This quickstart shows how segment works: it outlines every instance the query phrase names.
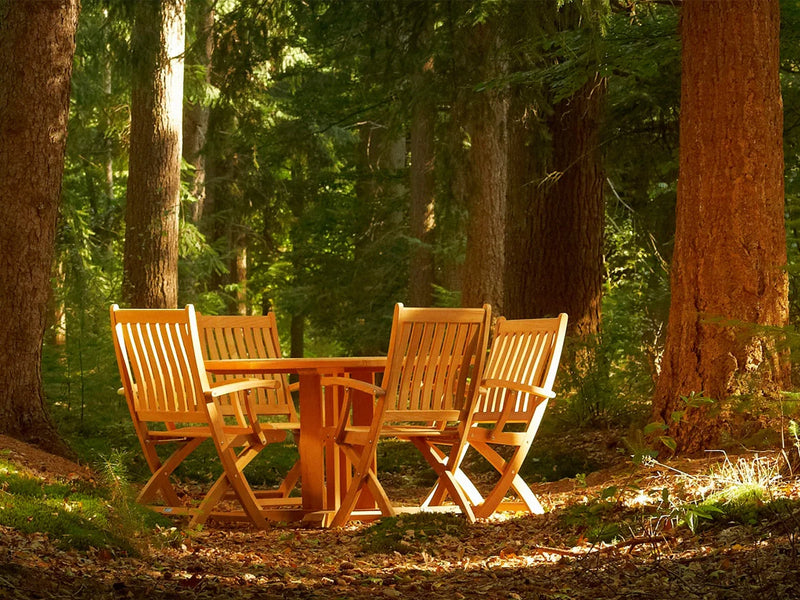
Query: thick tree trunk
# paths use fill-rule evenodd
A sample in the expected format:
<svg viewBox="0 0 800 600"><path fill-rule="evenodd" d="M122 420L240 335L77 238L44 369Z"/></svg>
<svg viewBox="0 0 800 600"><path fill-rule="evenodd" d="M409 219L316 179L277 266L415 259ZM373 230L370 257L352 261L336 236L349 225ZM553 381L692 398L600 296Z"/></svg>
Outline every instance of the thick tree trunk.
<svg viewBox="0 0 800 600"><path fill-rule="evenodd" d="M782 134L782 108L779 77L779 3L748 0L726 3L684 0L682 11L682 41L683 47L680 131L680 156L675 247L671 270L671 302L666 344L653 407L654 418L667 424L679 451L692 452L714 445L726 423L725 399L749 385L761 390L785 382L785 365L770 339L758 332L757 325L785 326L788 316L784 206ZM675 412L685 408L682 398L694 392L716 401L716 406L686 410L679 424L675 425Z"/></svg>
<svg viewBox="0 0 800 600"><path fill-rule="evenodd" d="M411 306L430 306L433 301L434 263L431 246L433 241L435 222L434 199L435 190L434 169L434 127L436 115L435 102L420 100L413 110L410 132L410 151L411 155L410 176L410 206L409 217L411 237L416 241L416 245L412 248L409 279L409 301Z"/></svg>
<svg viewBox="0 0 800 600"><path fill-rule="evenodd" d="M584 338L599 331L603 265L602 244L604 220L603 176L598 136L606 82L599 77L593 77L574 94L556 105L549 123L552 142L552 153L544 182L534 179L541 171L535 158L528 158L531 169L527 177L521 171L524 165L516 166L517 178L509 190L521 197L511 197L510 202L517 210L510 212L510 226L518 229L517 223L525 223L525 232L513 231L516 242L515 254L524 252L524 259L515 261L516 272L509 274L509 305L506 312L510 318L553 316L561 312L569 313L569 334Z"/></svg>
<svg viewBox="0 0 800 600"><path fill-rule="evenodd" d="M534 116L536 112L522 86L513 88L510 96L508 119L508 158L507 209L505 241L506 247L504 286L504 315L513 319L537 316L530 313L526 303L537 274L531 259L542 240L535 238L532 231L532 209L537 204L542 193L541 183L545 177L545 165L548 153L547 142L540 134L547 128Z"/></svg>
<svg viewBox="0 0 800 600"><path fill-rule="evenodd" d="M507 147L506 124L508 104L504 90L491 88L475 93L474 84L491 81L502 74L503 69L499 54L499 40L493 26L485 22L466 32L462 40L464 54L459 57L460 66L473 76L472 85L466 85L459 94L454 112L466 135L469 147L466 160L457 173L456 192L465 202L469 213L466 254L463 271L462 305L467 307L490 303L497 314L502 314L505 249L506 190L507 182Z"/></svg>
<svg viewBox="0 0 800 600"><path fill-rule="evenodd" d="M131 105L131 130L130 157L126 212L126 232L124 260L123 298L133 307L177 307L177 292L178 238L182 133L182 109L185 0L139 0L135 5L135 20L133 34L133 87Z"/></svg>
<svg viewBox="0 0 800 600"><path fill-rule="evenodd" d="M45 331L56 226L60 201L66 139L74 40L79 8L78 0L0 0L0 315L0 432L36 443L49 450L67 452L49 420L42 389L41 372L41 347Z"/></svg>

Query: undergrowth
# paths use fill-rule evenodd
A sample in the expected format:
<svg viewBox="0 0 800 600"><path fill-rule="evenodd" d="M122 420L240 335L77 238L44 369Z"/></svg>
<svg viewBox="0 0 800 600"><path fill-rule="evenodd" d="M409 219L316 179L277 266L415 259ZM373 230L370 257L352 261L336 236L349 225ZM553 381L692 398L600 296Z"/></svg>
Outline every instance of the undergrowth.
<svg viewBox="0 0 800 600"><path fill-rule="evenodd" d="M63 549L105 549L116 553L139 554L144 544L137 543L159 526L169 526L168 520L135 503L127 482L120 478L115 482L109 480L102 484L95 484L80 480L65 480L47 481L31 474L15 465L0 454L0 524L25 533L46 533Z"/></svg>

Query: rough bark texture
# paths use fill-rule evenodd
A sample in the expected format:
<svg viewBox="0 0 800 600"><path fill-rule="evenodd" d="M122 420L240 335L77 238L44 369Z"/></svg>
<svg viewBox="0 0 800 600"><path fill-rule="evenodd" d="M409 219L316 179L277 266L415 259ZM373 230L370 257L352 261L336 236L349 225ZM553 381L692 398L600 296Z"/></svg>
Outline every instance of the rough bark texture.
<svg viewBox="0 0 800 600"><path fill-rule="evenodd" d="M666 344L653 407L654 418L668 424L679 451L699 451L715 443L727 421L724 406L687 410L680 425L673 425L673 412L685 408L679 397L700 392L719 403L740 390L744 378L761 388L784 381L785 367L770 341L753 330L751 324L785 326L788 316L784 206L782 134L782 106L779 81L779 3L748 0L725 3L685 0L682 10L682 42L683 46L680 133L680 164L675 248L671 270L671 303Z"/></svg>
<svg viewBox="0 0 800 600"><path fill-rule="evenodd" d="M473 90L476 84L496 79L504 71L499 56L499 39L492 25L485 23L469 29L461 40L463 52L459 58L460 67L473 78L470 84L466 82L457 98L454 116L461 125L469 146L466 161L456 175L455 196L464 199L469 212L466 253L462 289L462 305L467 307L490 303L495 314L502 314L505 249L505 233L507 153L506 121L508 104L504 90L488 88L477 93Z"/></svg>
<svg viewBox="0 0 800 600"><path fill-rule="evenodd" d="M0 315L0 427L0 432L36 443L49 450L66 451L49 420L43 396L41 377L41 346L45 330L56 227L64 161L74 40L79 8L78 0L1 0L0 5Z"/></svg>
<svg viewBox="0 0 800 600"><path fill-rule="evenodd" d="M125 301L135 307L163 308L177 306L177 289L178 237L182 135L182 109L185 0L139 0L135 5L135 20L133 34L133 87L131 105L131 134L129 174L127 192L123 293Z"/></svg>
<svg viewBox="0 0 800 600"><path fill-rule="evenodd" d="M512 318L528 318L569 313L569 334L585 338L599 330L603 264L602 245L604 217L603 175L598 136L606 82L596 75L570 97L558 103L548 124L552 140L552 151L544 181L536 177L542 171L531 147L527 149L527 156L516 155L510 159L514 166L510 171L509 190L509 235L514 237L508 247L513 249L514 258L509 257L506 315ZM513 135L517 154L526 138L524 131Z"/></svg>

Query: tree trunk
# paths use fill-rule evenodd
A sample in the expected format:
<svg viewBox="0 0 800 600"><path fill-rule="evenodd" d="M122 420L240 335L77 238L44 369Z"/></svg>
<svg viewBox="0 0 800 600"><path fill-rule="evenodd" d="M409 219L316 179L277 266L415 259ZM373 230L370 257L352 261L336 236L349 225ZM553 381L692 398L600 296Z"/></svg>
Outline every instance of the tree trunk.
<svg viewBox="0 0 800 600"><path fill-rule="evenodd" d="M293 358L302 358L304 355L304 344L305 318L302 314L291 314L290 333L290 356Z"/></svg>
<svg viewBox="0 0 800 600"><path fill-rule="evenodd" d="M531 259L542 240L534 237L532 219L533 207L542 202L542 185L551 153L549 132L542 116L547 113L546 92L544 85L526 81L510 86L507 123L508 131L507 202L505 244L504 315L513 319L537 316L526 305L533 284L538 276L537 269ZM533 31L541 29L543 23L554 21L557 13L555 2L551 1L544 5L515 2L509 8L506 29L510 45L520 49L512 54L510 68L513 73L530 71L540 67L541 57L524 43Z"/></svg>
<svg viewBox="0 0 800 600"><path fill-rule="evenodd" d="M232 282L235 287L235 313L243 316L248 314L247 291L247 281L248 277L247 260L247 236L245 231L240 227L234 225L231 232L232 240L232 245L234 249L232 276Z"/></svg>
<svg viewBox="0 0 800 600"><path fill-rule="evenodd" d="M433 58L427 58L419 70L412 78L414 93L410 130L410 194L409 227L411 238L415 240L411 252L409 280L409 302L411 306L431 306L433 302L434 266L432 247L435 223L434 203L435 195L434 158L436 113L437 108L432 88L433 68ZM433 24L431 16L426 13L426 21L423 26L420 45L428 45L433 34Z"/></svg>
<svg viewBox="0 0 800 600"><path fill-rule="evenodd" d="M0 0L0 315L0 414L0 432L36 443L48 450L66 453L67 449L52 426L44 400L41 377L41 348L48 316L47 312L58 209L60 202L68 117L70 86L79 4L78 0Z"/></svg>
<svg viewBox="0 0 800 600"><path fill-rule="evenodd" d="M574 94L556 105L549 124L552 140L552 155L545 181L524 182L536 176L536 168L525 178L517 179L512 189L529 201L526 215L513 214L513 221L527 224L526 233L515 233L526 247L525 260L509 278L517 280L511 290L517 292L506 311L510 318L554 316L561 312L569 313L569 334L584 338L599 331L603 265L602 245L604 222L603 176L598 136L606 82L596 75ZM519 198L511 202L519 208Z"/></svg>
<svg viewBox="0 0 800 600"><path fill-rule="evenodd" d="M788 284L784 268L787 260L784 224L784 191L782 137L782 106L779 77L779 3L744 0L728 3L684 0L682 11L682 68L680 134L680 156L675 247L671 270L671 302L666 344L653 405L653 417L667 425L679 451L690 452L708 448L718 440L723 427L730 426L724 400L752 385L760 391L785 382L786 366L771 340L757 329L758 325L785 326L788 319ZM716 406L686 409L682 398L694 393L716 401Z"/></svg>
<svg viewBox="0 0 800 600"><path fill-rule="evenodd" d="M465 164L461 165L457 175L456 192L465 202L469 213L466 253L463 272L462 305L467 307L490 303L497 314L502 314L505 249L505 233L507 153L506 121L508 105L504 90L488 88L476 93L474 89L476 84L493 80L502 74L503 70L499 56L499 40L492 25L484 23L465 31L462 39L463 55L459 56L460 67L473 75L474 79L463 87L457 98L453 116L462 124L469 147Z"/></svg>
<svg viewBox="0 0 800 600"><path fill-rule="evenodd" d="M194 169L189 186L189 192L195 201L191 206L190 216L193 223L198 224L203 216L206 194L205 187L206 175L205 156L203 152L209 126L210 106L202 99L184 103L183 123L183 154L185 159ZM210 79L214 45L213 31L215 20L215 9L209 0L203 0L199 8L201 20L197 27L197 52L192 53L197 65L204 69L204 81L206 86L210 85Z"/></svg>
<svg viewBox="0 0 800 600"><path fill-rule="evenodd" d="M185 0L139 0L135 5L135 20L133 34L133 87L131 103L131 133L129 174L127 192L123 293L125 301L135 307L163 308L177 306L178 239L182 129L183 62L184 42Z"/></svg>

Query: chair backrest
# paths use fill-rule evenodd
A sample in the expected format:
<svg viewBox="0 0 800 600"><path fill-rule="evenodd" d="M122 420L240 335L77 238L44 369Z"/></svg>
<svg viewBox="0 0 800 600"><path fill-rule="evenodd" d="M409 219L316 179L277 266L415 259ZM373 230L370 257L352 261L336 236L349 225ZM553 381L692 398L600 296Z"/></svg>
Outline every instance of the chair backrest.
<svg viewBox="0 0 800 600"><path fill-rule="evenodd" d="M497 320L493 339L482 382L487 391L480 395L473 417L474 422L496 422L502 418L503 422L529 422L536 409L545 398L516 389L514 384L521 386L535 386L548 392L552 390L563 346L567 323L567 315L563 313L554 318L507 320L502 317Z"/></svg>
<svg viewBox="0 0 800 600"><path fill-rule="evenodd" d="M445 422L461 419L463 409L469 409L477 391L478 378L485 356L491 310L488 305L478 309L408 308L398 303L395 310L383 386L386 390L384 422Z"/></svg>
<svg viewBox="0 0 800 600"><path fill-rule="evenodd" d="M198 349L193 307L189 306L183 309L121 309L115 304L111 308L111 321L115 348L124 391L134 421L156 421L190 423L205 423L208 417L205 408L204 392L210 388Z"/></svg>
<svg viewBox="0 0 800 600"><path fill-rule="evenodd" d="M220 316L197 314L197 320L201 350L205 360L278 358L282 357L276 319L274 312L270 312L266 315L258 316L224 315ZM289 384L287 376L283 374L266 374L256 375L248 374L250 378L257 377L262 379L277 380L282 384L278 390L260 388L253 391L253 396L257 413L263 415L285 415L293 420L297 420L296 410L288 390ZM220 381L240 377L232 375L212 375L212 381Z"/></svg>

